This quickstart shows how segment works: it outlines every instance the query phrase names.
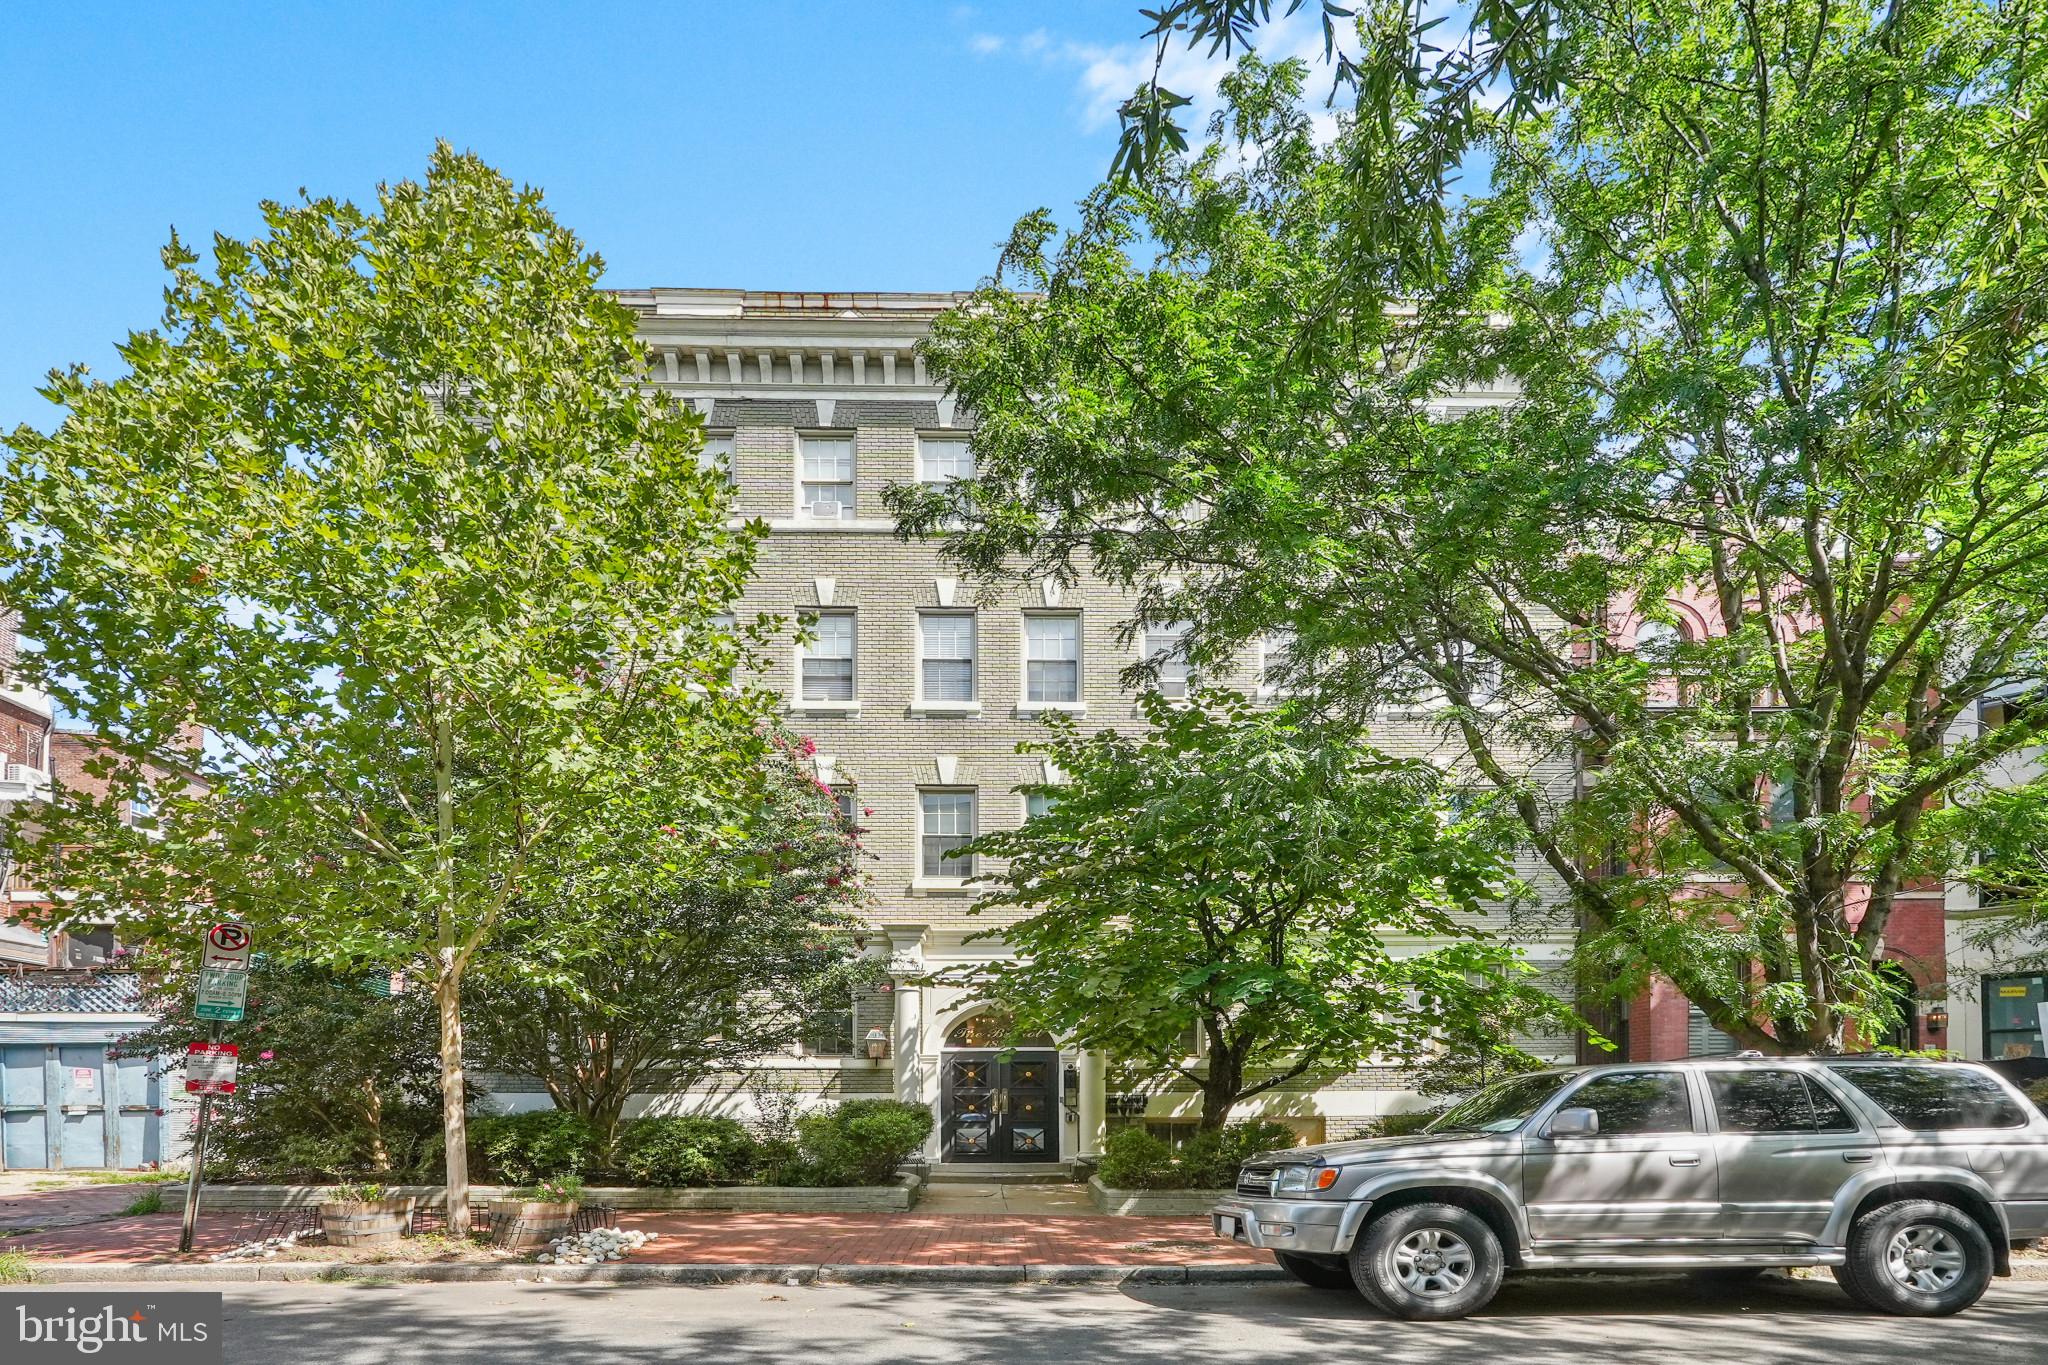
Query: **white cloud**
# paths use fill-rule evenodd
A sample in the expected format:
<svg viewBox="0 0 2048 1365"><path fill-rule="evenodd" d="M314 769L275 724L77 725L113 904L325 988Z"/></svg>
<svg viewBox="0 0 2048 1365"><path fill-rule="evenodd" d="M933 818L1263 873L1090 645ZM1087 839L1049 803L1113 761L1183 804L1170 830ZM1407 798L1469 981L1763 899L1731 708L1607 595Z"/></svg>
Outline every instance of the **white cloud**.
<svg viewBox="0 0 2048 1365"><path fill-rule="evenodd" d="M1085 132L1096 133L1116 125L1118 109L1140 85L1151 77L1157 49L1146 38L1111 44L1087 43L1061 38L1040 29L1014 37L984 32L971 35L968 47L979 56L1007 55L1075 73L1079 122ZM1160 86L1190 98L1192 104L1182 112L1181 122L1197 134L1220 105L1216 87L1241 56L1175 42L1160 63ZM1298 56L1312 67L1310 91L1320 93L1316 78L1327 81L1320 16L1308 7L1263 26L1254 34L1254 47L1270 62ZM1335 114L1319 109L1312 115L1318 136L1326 139L1336 132Z"/></svg>

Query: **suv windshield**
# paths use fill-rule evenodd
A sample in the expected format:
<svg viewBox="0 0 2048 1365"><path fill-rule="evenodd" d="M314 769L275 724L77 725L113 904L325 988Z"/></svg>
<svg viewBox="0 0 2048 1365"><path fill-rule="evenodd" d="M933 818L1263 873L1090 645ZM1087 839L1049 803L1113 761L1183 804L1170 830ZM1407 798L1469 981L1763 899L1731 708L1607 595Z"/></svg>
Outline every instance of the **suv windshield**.
<svg viewBox="0 0 2048 1365"><path fill-rule="evenodd" d="M1570 1077L1566 1074L1550 1072L1527 1075L1498 1083L1453 1106L1422 1130L1426 1133L1470 1132L1475 1133L1504 1133L1514 1131L1530 1118Z"/></svg>

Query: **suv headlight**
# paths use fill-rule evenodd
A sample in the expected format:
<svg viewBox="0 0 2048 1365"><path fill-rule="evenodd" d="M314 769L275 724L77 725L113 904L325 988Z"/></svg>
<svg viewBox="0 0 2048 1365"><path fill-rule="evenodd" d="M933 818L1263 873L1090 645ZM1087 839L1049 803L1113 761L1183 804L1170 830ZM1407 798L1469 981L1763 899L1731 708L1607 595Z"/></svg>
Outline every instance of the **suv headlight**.
<svg viewBox="0 0 2048 1365"><path fill-rule="evenodd" d="M1292 1164L1281 1166L1277 1171L1272 1189L1275 1194L1303 1194L1327 1190L1335 1184L1339 1173L1336 1167Z"/></svg>

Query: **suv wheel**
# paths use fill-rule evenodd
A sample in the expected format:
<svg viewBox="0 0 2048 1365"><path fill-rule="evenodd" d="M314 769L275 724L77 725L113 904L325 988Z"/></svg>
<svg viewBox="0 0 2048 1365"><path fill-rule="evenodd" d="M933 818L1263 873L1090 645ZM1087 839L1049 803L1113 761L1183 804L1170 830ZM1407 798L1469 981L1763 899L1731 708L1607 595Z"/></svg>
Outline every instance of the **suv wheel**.
<svg viewBox="0 0 2048 1365"><path fill-rule="evenodd" d="M1429 1203L1398 1208L1373 1221L1355 1243L1350 1254L1350 1271L1361 1293L1396 1317L1413 1320L1445 1320L1463 1317L1488 1304L1498 1290L1504 1269L1504 1256L1492 1228L1476 1214L1456 1205Z"/></svg>
<svg viewBox="0 0 2048 1365"><path fill-rule="evenodd" d="M1963 1209L1932 1200L1907 1200L1882 1206L1859 1218L1849 1237L1846 1263L1833 1271L1837 1281L1852 1298L1868 1308L1901 1315L1937 1316L1955 1313L1975 1303L1987 1289L1994 1267L1993 1248L1981 1227Z"/></svg>
<svg viewBox="0 0 2048 1365"><path fill-rule="evenodd" d="M1355 1291L1355 1286L1350 1272L1341 1257L1312 1256L1276 1251L1274 1255L1276 1262L1292 1276L1304 1284L1317 1289Z"/></svg>

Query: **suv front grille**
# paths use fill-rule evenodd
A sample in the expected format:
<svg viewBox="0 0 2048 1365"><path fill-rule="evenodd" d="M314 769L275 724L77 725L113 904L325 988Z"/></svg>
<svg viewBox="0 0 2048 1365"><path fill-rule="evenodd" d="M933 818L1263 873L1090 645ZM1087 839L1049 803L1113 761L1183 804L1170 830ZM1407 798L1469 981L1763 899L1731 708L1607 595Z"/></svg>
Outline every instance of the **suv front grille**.
<svg viewBox="0 0 2048 1365"><path fill-rule="evenodd" d="M1243 1195L1266 1196L1271 1194L1275 1178L1274 1168L1246 1167L1241 1170L1236 1186L1236 1192Z"/></svg>

